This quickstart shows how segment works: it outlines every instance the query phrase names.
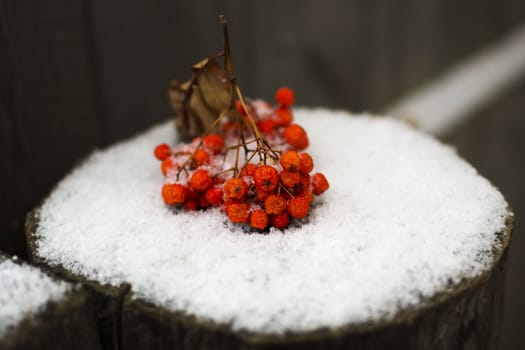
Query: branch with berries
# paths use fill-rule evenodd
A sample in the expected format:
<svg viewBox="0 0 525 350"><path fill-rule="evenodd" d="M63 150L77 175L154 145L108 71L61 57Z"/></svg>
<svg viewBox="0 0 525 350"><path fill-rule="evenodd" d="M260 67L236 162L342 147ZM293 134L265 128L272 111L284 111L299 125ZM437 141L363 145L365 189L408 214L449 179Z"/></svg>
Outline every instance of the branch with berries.
<svg viewBox="0 0 525 350"><path fill-rule="evenodd" d="M165 183L162 187L162 198L167 205L180 207L186 210L203 210L213 206L221 208L232 223L249 224L253 229L264 232L271 227L285 229L291 220L305 218L309 213L313 199L328 189L329 185L325 176L320 173L312 174L314 163L312 157L304 151L309 145L307 133L302 127L294 122L292 107L295 102L294 91L284 86L276 91L274 106L262 100L252 100L244 97L234 74L229 45L228 29L226 19L220 16L224 39L224 51L194 66L193 76L190 81L178 86L185 86L184 90L177 90L174 106L186 125L206 125L204 132L190 142L177 144L174 148L164 144L158 145L153 152L161 162L161 171L165 178ZM223 110L207 123L198 112L203 110L202 105L207 106L206 114L223 106ZM218 67L215 61L219 56L224 58L224 70ZM201 118L191 123L187 118ZM189 135L187 128L181 133ZM215 86L211 92L209 86Z"/></svg>

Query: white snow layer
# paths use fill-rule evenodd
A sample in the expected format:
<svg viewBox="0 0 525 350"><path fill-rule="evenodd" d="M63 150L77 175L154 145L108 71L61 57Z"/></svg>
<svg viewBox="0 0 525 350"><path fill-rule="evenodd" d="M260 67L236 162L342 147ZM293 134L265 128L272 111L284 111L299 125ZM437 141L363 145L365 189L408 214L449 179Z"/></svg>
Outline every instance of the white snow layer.
<svg viewBox="0 0 525 350"><path fill-rule="evenodd" d="M306 223L285 231L271 231L270 235L246 234L239 227L228 223L226 216L217 209L194 213L171 210L164 205L160 194L163 178L152 152L154 146L162 142L174 143L176 136L171 122L160 125L130 140L94 154L60 183L41 208L38 254L53 264L61 264L70 270L101 282L117 285L125 281L131 283L135 294L171 310L179 310L221 323L230 323L233 328L265 333L281 333L287 330L302 331L368 321L391 316L401 309L413 305L463 279L479 275L492 261L491 249L497 245L496 233L504 230L508 207L502 195L449 147L393 119L351 115L345 112L300 109L295 112L296 119L308 132L311 145L307 151L314 157L315 170L325 174L332 186L317 201Z"/></svg>
<svg viewBox="0 0 525 350"><path fill-rule="evenodd" d="M63 296L70 288L65 282L55 281L37 269L26 265L20 265L8 259L4 260L0 257L0 338L4 337L7 332L11 327L15 326L25 318L40 311L45 306L47 302L60 300Z"/></svg>

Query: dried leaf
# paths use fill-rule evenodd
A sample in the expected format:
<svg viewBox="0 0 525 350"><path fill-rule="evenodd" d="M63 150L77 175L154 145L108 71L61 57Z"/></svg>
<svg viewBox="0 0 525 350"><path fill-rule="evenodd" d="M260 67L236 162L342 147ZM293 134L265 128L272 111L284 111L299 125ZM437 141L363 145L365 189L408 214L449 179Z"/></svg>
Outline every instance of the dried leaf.
<svg viewBox="0 0 525 350"><path fill-rule="evenodd" d="M183 83L176 81L172 81L169 90L169 96L172 107L176 114L175 122L179 135L184 139L191 139L204 133L222 112L230 106L231 102L231 97L228 88L229 83L226 72L216 63L212 60L206 59L192 66L193 78Z"/></svg>

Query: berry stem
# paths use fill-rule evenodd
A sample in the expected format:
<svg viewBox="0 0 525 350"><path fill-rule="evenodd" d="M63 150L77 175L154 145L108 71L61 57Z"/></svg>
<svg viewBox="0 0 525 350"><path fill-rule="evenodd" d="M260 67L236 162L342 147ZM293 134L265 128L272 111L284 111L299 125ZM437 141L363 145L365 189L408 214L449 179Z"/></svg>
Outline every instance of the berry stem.
<svg viewBox="0 0 525 350"><path fill-rule="evenodd" d="M233 72L233 66L230 48L228 25L225 15L218 16L223 29L223 49L225 70L229 78L228 90L231 97L231 103L227 110L222 113L218 119L222 118L229 111L233 109L235 105L235 95L238 99L247 117L247 120L241 116L237 115L237 121L240 127L240 131L239 140L236 148L235 167L235 176L240 175L239 164L239 147L243 147L245 152L245 158L248 157L249 150L247 144L244 133L244 127L247 127L253 134L255 138L256 148L255 153L259 154L261 160L266 164L268 155L276 163L279 159L280 153L272 148L266 140L256 124L251 112L247 106L246 100L236 79ZM219 121L217 120L211 125L216 126ZM247 163L254 157L251 157L245 162Z"/></svg>
<svg viewBox="0 0 525 350"><path fill-rule="evenodd" d="M230 77L233 77L233 66L231 58L230 49L229 37L228 24L225 16L220 14L219 19L222 25L223 31L223 42L225 57L225 65L226 71Z"/></svg>
<svg viewBox="0 0 525 350"><path fill-rule="evenodd" d="M220 57L224 57L224 62L225 70L229 82L228 87L228 91L230 98L230 103L213 122L205 132L203 136L208 135L221 121L231 111L235 109L235 96L239 101L247 117L246 119L238 113L236 113L236 121L239 126L239 133L237 145L226 147L225 157L228 151L234 149L235 151L235 163L233 169L234 177L240 176L241 172L254 157L257 154L261 163L267 164L269 158L275 163L279 162L280 155L280 151L273 149L269 144L259 129L243 95L241 89L233 72L233 66L230 48L228 24L224 15L219 16L223 31L223 50L215 55L206 59L198 68L194 70L189 89L183 99L183 122L187 125L189 120L188 113L189 104L193 91L193 87L198 84L198 79L202 73L210 63L214 62ZM184 171L188 176L188 171L186 168L191 161L197 151L204 146L201 140L193 153L187 153L189 156L180 167L177 173L177 180L179 180L180 174ZM239 168L241 146L244 150L245 158L245 164ZM246 127L254 136L254 140L247 141L244 132ZM247 144L256 143L255 151L248 149ZM250 152L255 152L250 156L248 156Z"/></svg>
<svg viewBox="0 0 525 350"><path fill-rule="evenodd" d="M179 181L181 172L184 171L187 176L189 175L188 171L187 171L186 167L190 162L193 158L197 151L202 148L203 142L202 140L201 140L196 148L193 152L184 152L185 153L190 153L190 155L189 156L179 168L178 173L177 171L176 177L177 181Z"/></svg>
<svg viewBox="0 0 525 350"><path fill-rule="evenodd" d="M182 109L183 125L187 128L189 128L189 118L188 111L192 95L195 87L198 83L200 76L206 69L209 64L213 63L217 59L224 56L226 52L222 51L206 59L205 61L199 69L193 69L192 76L190 81L190 85L186 93L182 102Z"/></svg>

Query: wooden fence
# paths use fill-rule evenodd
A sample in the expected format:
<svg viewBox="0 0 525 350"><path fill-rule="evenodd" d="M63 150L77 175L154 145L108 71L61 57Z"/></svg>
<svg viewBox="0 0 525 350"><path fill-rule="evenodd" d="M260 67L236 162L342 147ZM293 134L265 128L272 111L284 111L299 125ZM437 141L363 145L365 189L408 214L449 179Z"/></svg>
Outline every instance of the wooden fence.
<svg viewBox="0 0 525 350"><path fill-rule="evenodd" d="M0 249L12 254L25 255L23 229L24 217L75 164L95 148L102 147L132 134L171 115L165 94L168 83L173 78L186 79L190 65L201 57L212 54L221 48L221 35L217 17L222 12L230 21L235 70L242 86L249 95L271 98L275 89L285 84L295 88L299 105L378 111L395 99L437 75L454 62L496 40L525 19L525 2L521 0L485 1L466 0L332 1L151 1L53 0L38 1L20 0L0 0L0 232Z"/></svg>

